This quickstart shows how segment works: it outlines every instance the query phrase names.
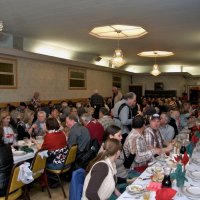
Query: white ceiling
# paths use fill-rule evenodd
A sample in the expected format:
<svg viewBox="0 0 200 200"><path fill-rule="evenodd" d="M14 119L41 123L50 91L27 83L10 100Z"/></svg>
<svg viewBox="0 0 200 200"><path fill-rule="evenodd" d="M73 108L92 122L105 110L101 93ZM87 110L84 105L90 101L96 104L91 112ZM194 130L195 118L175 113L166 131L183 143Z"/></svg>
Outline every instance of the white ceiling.
<svg viewBox="0 0 200 200"><path fill-rule="evenodd" d="M102 26L110 24L120 24L141 26L148 31L148 34L140 38L120 41L120 46L124 53L128 65L142 66L145 72L154 62L151 58L143 58L136 55L141 51L158 50L174 51L175 55L171 57L163 58L159 58L158 62L161 67L170 65L188 67L195 68L194 76L200 73L200 0L108 0L24 0L0 0L0 20L4 20L4 31L13 34L19 35L26 38L32 38L50 43L50 44L86 54L98 55L107 57L111 57L116 46L116 41L96 38L88 34L90 30L96 26Z"/></svg>

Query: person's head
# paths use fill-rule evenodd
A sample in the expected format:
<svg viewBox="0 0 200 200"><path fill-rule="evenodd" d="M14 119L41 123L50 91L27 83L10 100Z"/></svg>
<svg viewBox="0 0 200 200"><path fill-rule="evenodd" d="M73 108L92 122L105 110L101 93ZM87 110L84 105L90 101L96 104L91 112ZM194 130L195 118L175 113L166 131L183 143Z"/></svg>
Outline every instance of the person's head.
<svg viewBox="0 0 200 200"><path fill-rule="evenodd" d="M89 107L88 109L87 107L87 113L91 115L92 117L94 113L94 111L95 111L93 107Z"/></svg>
<svg viewBox="0 0 200 200"><path fill-rule="evenodd" d="M24 121L26 123L32 124L34 118L35 112L33 111L27 110L29 111L25 112L25 116Z"/></svg>
<svg viewBox="0 0 200 200"><path fill-rule="evenodd" d="M92 119L92 116L88 113L83 113L80 118L81 122L84 126L88 124Z"/></svg>
<svg viewBox="0 0 200 200"><path fill-rule="evenodd" d="M86 173L88 173L94 164L99 161L104 160L107 158L110 159L108 158L112 159L113 163L119 156L122 148L121 142L114 138L110 138L112 139L107 139L104 144L103 148L104 150L100 153L91 161L86 169Z"/></svg>
<svg viewBox="0 0 200 200"><path fill-rule="evenodd" d="M150 115L149 124L150 122L150 126L153 130L157 130L160 126L160 116L157 114L153 114L151 117Z"/></svg>
<svg viewBox="0 0 200 200"><path fill-rule="evenodd" d="M56 130L54 131L59 130L60 126L58 122L55 118L48 118L46 121L46 127L48 131L54 130Z"/></svg>
<svg viewBox="0 0 200 200"><path fill-rule="evenodd" d="M71 128L76 122L77 124L77 120L76 116L72 115L70 115L66 117L66 126L69 128Z"/></svg>
<svg viewBox="0 0 200 200"><path fill-rule="evenodd" d="M109 114L108 108L107 110L105 107L101 107L99 110L99 118L102 118L104 116L108 116Z"/></svg>
<svg viewBox="0 0 200 200"><path fill-rule="evenodd" d="M77 109L78 108L72 107L70 110L70 115L78 116Z"/></svg>
<svg viewBox="0 0 200 200"><path fill-rule="evenodd" d="M11 114L7 111L4 110L0 112L0 124L2 127L7 126L9 126L10 120L11 119L10 115Z"/></svg>
<svg viewBox="0 0 200 200"><path fill-rule="evenodd" d="M38 111L37 116L37 120L42 123L45 122L46 118L46 113L43 111Z"/></svg>
<svg viewBox="0 0 200 200"><path fill-rule="evenodd" d="M62 109L63 108L67 108L68 104L66 101L63 101L61 104Z"/></svg>
<svg viewBox="0 0 200 200"><path fill-rule="evenodd" d="M132 92L131 92L124 94L123 98L127 101L127 104L131 107L135 106L136 102L136 94Z"/></svg>
<svg viewBox="0 0 200 200"><path fill-rule="evenodd" d="M4 138L4 132L3 127L0 126L0 144L4 143L3 136Z"/></svg>
<svg viewBox="0 0 200 200"><path fill-rule="evenodd" d="M39 92L34 92L34 98L37 99L39 98Z"/></svg>
<svg viewBox="0 0 200 200"><path fill-rule="evenodd" d="M137 115L133 118L132 123L132 128L135 129L140 129L142 133L145 127L145 120L142 115Z"/></svg>
<svg viewBox="0 0 200 200"><path fill-rule="evenodd" d="M114 125L111 125L107 127L104 133L103 137L103 141L105 141L110 138L112 138L116 139L121 142L122 138L122 132L120 128L118 126Z"/></svg>
<svg viewBox="0 0 200 200"><path fill-rule="evenodd" d="M189 112L189 111L191 107L191 103L188 101L186 102L184 102L183 107L183 112Z"/></svg>
<svg viewBox="0 0 200 200"><path fill-rule="evenodd" d="M112 93L115 94L119 93L118 92L118 88L117 87L113 87L112 89Z"/></svg>
<svg viewBox="0 0 200 200"><path fill-rule="evenodd" d="M25 102L20 102L20 103L19 107L21 111L25 111L25 110L27 106Z"/></svg>
<svg viewBox="0 0 200 200"><path fill-rule="evenodd" d="M162 113L160 116L160 125L163 126L167 125L169 123L170 119L170 118L169 114L165 113Z"/></svg>
<svg viewBox="0 0 200 200"><path fill-rule="evenodd" d="M59 116L59 112L57 108L53 108L51 111L51 117L57 119Z"/></svg>

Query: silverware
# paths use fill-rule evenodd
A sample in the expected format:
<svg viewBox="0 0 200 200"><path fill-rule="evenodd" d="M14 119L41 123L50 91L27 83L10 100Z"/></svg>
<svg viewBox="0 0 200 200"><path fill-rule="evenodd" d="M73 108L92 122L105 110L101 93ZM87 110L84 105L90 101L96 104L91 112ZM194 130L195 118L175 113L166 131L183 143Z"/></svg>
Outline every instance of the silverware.
<svg viewBox="0 0 200 200"><path fill-rule="evenodd" d="M142 180L148 180L152 178L150 177L148 177L144 178L138 177Z"/></svg>

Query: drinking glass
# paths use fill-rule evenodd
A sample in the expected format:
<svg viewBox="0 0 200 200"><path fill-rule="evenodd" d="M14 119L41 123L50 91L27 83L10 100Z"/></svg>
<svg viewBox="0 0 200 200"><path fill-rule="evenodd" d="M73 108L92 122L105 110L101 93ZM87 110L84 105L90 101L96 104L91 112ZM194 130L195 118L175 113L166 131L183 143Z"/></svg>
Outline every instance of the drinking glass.
<svg viewBox="0 0 200 200"><path fill-rule="evenodd" d="M143 200L150 200L150 191L144 191L143 194Z"/></svg>

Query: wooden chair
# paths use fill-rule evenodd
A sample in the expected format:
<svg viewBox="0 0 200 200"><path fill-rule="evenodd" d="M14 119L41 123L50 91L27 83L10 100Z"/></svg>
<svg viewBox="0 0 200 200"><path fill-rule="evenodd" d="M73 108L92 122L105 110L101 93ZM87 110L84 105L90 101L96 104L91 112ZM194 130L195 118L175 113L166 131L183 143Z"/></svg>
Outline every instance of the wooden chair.
<svg viewBox="0 0 200 200"><path fill-rule="evenodd" d="M77 151L77 146L75 143L74 146L73 144L69 150L64 163L65 163L62 169L58 170L55 170L46 168L46 171L49 173L56 175L59 181L64 197L67 198L66 194L63 187L60 177L60 174L67 172L71 169L72 164L75 162Z"/></svg>
<svg viewBox="0 0 200 200"><path fill-rule="evenodd" d="M33 177L35 181L36 180L39 178L43 177L43 181L45 182L45 186L46 186L49 197L50 198L51 198L51 194L49 188L47 178L45 169L46 167L46 157L44 157L42 158L39 154L39 152L41 152L44 150L41 150L37 151L35 155L31 165L31 169L33 173Z"/></svg>
<svg viewBox="0 0 200 200"><path fill-rule="evenodd" d="M18 175L20 170L19 166L23 163L21 162L16 164L15 164L12 169L8 186L7 191L5 197L0 197L0 200L14 200L18 198L23 195L25 199L30 199L28 194L27 191L26 186L23 182L19 181L18 180ZM21 190L24 188L25 188L25 191Z"/></svg>

